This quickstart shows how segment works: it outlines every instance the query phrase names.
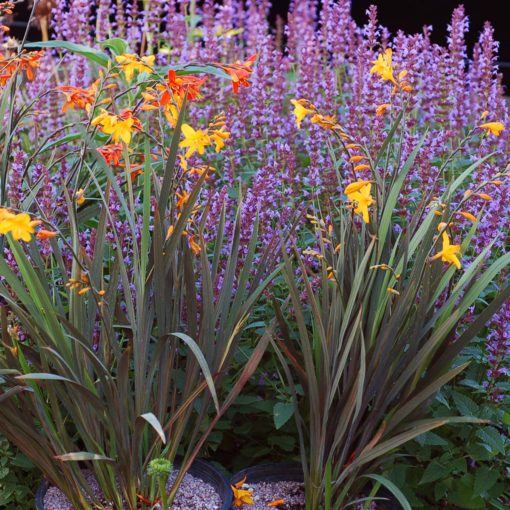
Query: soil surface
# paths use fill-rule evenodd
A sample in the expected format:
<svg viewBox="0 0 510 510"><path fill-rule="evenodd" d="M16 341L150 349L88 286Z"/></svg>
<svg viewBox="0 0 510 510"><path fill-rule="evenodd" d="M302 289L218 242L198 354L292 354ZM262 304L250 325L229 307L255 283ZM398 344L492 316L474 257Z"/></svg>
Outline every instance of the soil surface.
<svg viewBox="0 0 510 510"><path fill-rule="evenodd" d="M222 505L221 499L214 487L187 473L178 491L173 504L170 508L172 510L220 510ZM44 499L45 510L74 510L73 506L64 494L57 487L50 487L47 492ZM95 479L91 473L85 473L85 477L94 494L103 504L107 503L102 496L101 492ZM177 474L175 471L169 478L166 489L170 490Z"/></svg>
<svg viewBox="0 0 510 510"><path fill-rule="evenodd" d="M254 505L244 505L244 508L251 510L268 510L268 508L273 508L277 510L304 510L305 504L304 485L298 482L280 481L275 482L245 483L242 488L253 490L252 496L254 500ZM267 506L272 503L276 504L280 500L284 501L280 504L271 507Z"/></svg>

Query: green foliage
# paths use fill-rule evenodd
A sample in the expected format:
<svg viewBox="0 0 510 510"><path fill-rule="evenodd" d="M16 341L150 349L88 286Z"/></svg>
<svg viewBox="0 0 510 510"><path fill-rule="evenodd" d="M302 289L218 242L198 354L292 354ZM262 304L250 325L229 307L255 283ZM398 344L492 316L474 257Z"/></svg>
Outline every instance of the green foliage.
<svg viewBox="0 0 510 510"><path fill-rule="evenodd" d="M11 510L24 510L34 507L34 496L39 480L39 475L38 471L34 469L34 465L21 453L14 448L7 440L6 438L0 435L0 508L5 508Z"/></svg>
<svg viewBox="0 0 510 510"><path fill-rule="evenodd" d="M483 364L484 351L483 340L478 340L462 353L461 360L468 359L474 360L462 378L444 388L433 403L432 414L439 417L453 413L489 420L489 424L477 428L457 426L445 427L436 433L423 434L404 447L403 451L384 467L388 477L400 487L412 503L412 508L435 509L440 505L454 506L468 509L472 508L497 509L507 508L510 503L510 491L508 485L510 474L510 400L507 396L501 403L488 401L482 384L485 368Z"/></svg>

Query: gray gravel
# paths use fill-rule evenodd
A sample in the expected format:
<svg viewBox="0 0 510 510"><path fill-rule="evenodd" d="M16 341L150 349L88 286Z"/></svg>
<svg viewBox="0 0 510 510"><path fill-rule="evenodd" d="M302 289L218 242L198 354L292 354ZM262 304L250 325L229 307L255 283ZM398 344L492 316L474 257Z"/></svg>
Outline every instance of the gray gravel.
<svg viewBox="0 0 510 510"><path fill-rule="evenodd" d="M173 510L220 510L222 503L220 496L212 486L193 476L186 474L184 479L177 493L174 503L170 508ZM74 510L73 506L64 494L57 487L50 487L47 492L44 499L45 510ZM101 499L103 504L106 504L96 481L91 473L85 473L85 478L96 496ZM167 487L169 491L177 474L176 471L170 475Z"/></svg>
<svg viewBox="0 0 510 510"><path fill-rule="evenodd" d="M245 504L242 509L251 510L268 510L268 504L280 499L284 499L284 504L275 508L278 510L303 510L305 507L305 501L304 488L303 483L286 481L279 481L277 482L245 483L242 489L253 489L253 493L254 505L249 505Z"/></svg>
<svg viewBox="0 0 510 510"><path fill-rule="evenodd" d="M276 510L304 510L305 506L304 484L298 482L280 481L278 482L244 483L242 489L253 489L252 496L254 500L254 505L244 504L240 510L265 510L272 509L267 505L283 498L284 504L272 508ZM363 504L350 507L354 510L363 510ZM372 502L367 509L374 510L378 507Z"/></svg>

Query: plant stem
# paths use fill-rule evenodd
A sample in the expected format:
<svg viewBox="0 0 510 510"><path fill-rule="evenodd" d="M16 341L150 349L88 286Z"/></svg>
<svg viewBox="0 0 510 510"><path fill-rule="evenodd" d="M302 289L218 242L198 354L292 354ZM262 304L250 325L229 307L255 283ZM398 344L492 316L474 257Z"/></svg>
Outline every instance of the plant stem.
<svg viewBox="0 0 510 510"><path fill-rule="evenodd" d="M160 475L158 478L158 486L160 494L161 500L161 504L162 510L168 510L168 497L166 489L166 475Z"/></svg>

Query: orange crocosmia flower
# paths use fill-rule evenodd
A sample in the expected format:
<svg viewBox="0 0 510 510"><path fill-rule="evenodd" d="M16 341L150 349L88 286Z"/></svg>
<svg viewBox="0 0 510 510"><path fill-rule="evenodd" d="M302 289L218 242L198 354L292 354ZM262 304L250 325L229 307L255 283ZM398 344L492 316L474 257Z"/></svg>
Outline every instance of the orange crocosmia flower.
<svg viewBox="0 0 510 510"><path fill-rule="evenodd" d="M144 99L144 102L141 108L142 110L147 111L161 109L166 118L173 128L175 127L178 117L180 108L183 100L183 96L180 96L174 93L173 98L167 87L161 84L156 85L157 92L153 89L148 89L141 94ZM161 98L157 97L158 92L161 92Z"/></svg>
<svg viewBox="0 0 510 510"><path fill-rule="evenodd" d="M205 172L206 172L210 169L214 170L213 169L213 167L201 166L197 166L199 167L193 167L189 169L189 175L191 176L195 175L200 176Z"/></svg>
<svg viewBox="0 0 510 510"><path fill-rule="evenodd" d="M98 148L97 150L103 157L108 164L114 166L119 166L121 161L123 146L117 143L118 144L109 144Z"/></svg>
<svg viewBox="0 0 510 510"><path fill-rule="evenodd" d="M353 163L355 163L366 159L366 157L361 155L357 155L350 157L349 161Z"/></svg>
<svg viewBox="0 0 510 510"><path fill-rule="evenodd" d="M249 87L250 85L249 79L252 72L253 71L251 67L257 58L257 55L253 55L243 63L239 62L239 61L233 64L218 64L231 78L232 82L233 92L237 94L241 85L245 87Z"/></svg>
<svg viewBox="0 0 510 510"><path fill-rule="evenodd" d="M232 485L236 488L239 489L243 486L247 479L247 476L246 476L238 482Z"/></svg>
<svg viewBox="0 0 510 510"><path fill-rule="evenodd" d="M460 215L469 220L474 222L477 221L477 218L472 214L468 212L459 212Z"/></svg>
<svg viewBox="0 0 510 510"><path fill-rule="evenodd" d="M26 78L31 82L34 78L34 71L40 64L39 60L41 59L44 53L43 51L37 51L35 52L23 53L19 56L10 58L6 58L2 55L0 55L0 86L4 86L7 82L17 70L25 73Z"/></svg>
<svg viewBox="0 0 510 510"><path fill-rule="evenodd" d="M82 109L89 112L94 102L97 91L97 86L100 80L97 80L87 89L71 86L61 86L56 89L64 93L66 97L66 101L63 105L62 112L66 112L69 108L76 109Z"/></svg>
<svg viewBox="0 0 510 510"><path fill-rule="evenodd" d="M360 190L367 185L371 183L371 181L359 180L359 181L351 183L345 188L344 193L347 195L349 195L356 192Z"/></svg>
<svg viewBox="0 0 510 510"><path fill-rule="evenodd" d="M197 255L201 252L201 248L199 244L194 240L195 236L196 235L192 235L188 237L188 241L190 249L192 250L195 255Z"/></svg>
<svg viewBox="0 0 510 510"><path fill-rule="evenodd" d="M39 62L45 52L41 50L41 51L26 53L28 54L23 54L19 57L17 59L20 70L24 72L28 80L31 81L34 79L34 70L39 67L40 63Z"/></svg>
<svg viewBox="0 0 510 510"><path fill-rule="evenodd" d="M42 229L37 232L36 237L39 239L49 239L58 236L58 233L54 231L50 231L45 229Z"/></svg>
<svg viewBox="0 0 510 510"><path fill-rule="evenodd" d="M180 199L177 202L176 207L179 208L183 207L187 202L189 200L190 194L185 191L182 192L184 193L177 193L177 197Z"/></svg>
<svg viewBox="0 0 510 510"><path fill-rule="evenodd" d="M387 109L388 109L392 106L388 103L384 103L376 107L376 116L383 116Z"/></svg>
<svg viewBox="0 0 510 510"><path fill-rule="evenodd" d="M337 123L336 115L331 115L327 116L320 114L315 113L311 118L311 122L314 124L317 124L321 127L327 129L340 129L340 127Z"/></svg>
<svg viewBox="0 0 510 510"><path fill-rule="evenodd" d="M267 507L272 508L274 508L285 504L285 500L283 499L277 499L267 504Z"/></svg>
<svg viewBox="0 0 510 510"><path fill-rule="evenodd" d="M143 170L139 168L140 169L133 170L131 173L131 182L134 183L138 175L143 174Z"/></svg>
<svg viewBox="0 0 510 510"><path fill-rule="evenodd" d="M201 78L191 75L177 75L176 70L168 70L167 83L168 88L163 94L161 100L161 104L165 105L172 99L168 89L175 95L182 99L186 93L186 99L189 101L200 99L200 87L204 84L208 77Z"/></svg>
<svg viewBox="0 0 510 510"><path fill-rule="evenodd" d="M215 143L215 151L218 153L225 145L224 141L230 137L230 132L225 131L224 127L219 128L221 129L216 130L212 130L209 135L211 140Z"/></svg>

